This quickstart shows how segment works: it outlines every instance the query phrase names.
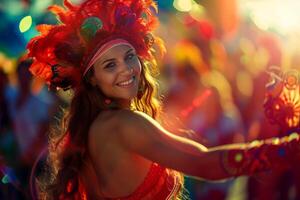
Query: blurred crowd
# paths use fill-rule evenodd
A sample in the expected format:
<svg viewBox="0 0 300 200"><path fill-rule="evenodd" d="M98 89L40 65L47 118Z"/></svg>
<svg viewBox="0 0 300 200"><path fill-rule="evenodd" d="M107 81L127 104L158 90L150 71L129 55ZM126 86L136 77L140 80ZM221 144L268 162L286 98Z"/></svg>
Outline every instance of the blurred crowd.
<svg viewBox="0 0 300 200"><path fill-rule="evenodd" d="M282 130L278 124L270 123L265 114L263 105L267 91L266 86L270 79L269 70L275 66L282 71L293 68L298 70L298 65L300 61L296 46L300 43L295 36L285 36L261 29L252 21L237 14L236 8L227 6L236 1L229 0L225 7L222 3L214 5L203 0L203 5L207 13L197 17L193 17L187 13L173 12L163 12L159 14L161 25L158 31L165 41L167 52L163 58L157 55L161 73L158 76L161 100L163 101L163 114L161 120L165 127L177 134L197 141L208 147L232 143L246 142L289 134ZM40 163L45 161L49 129L52 125L57 123L61 109L68 104L70 94L62 91L56 92L49 91L46 84L29 73L30 60L23 60L21 55L16 59L6 57L4 53L0 52L0 166L1 172L0 199L31 199L31 194L34 190L35 175L41 170ZM209 182L186 176L185 181L191 199L210 200L235 199L300 199L300 176L296 168L288 171L259 174L254 177L244 177L218 182Z"/></svg>

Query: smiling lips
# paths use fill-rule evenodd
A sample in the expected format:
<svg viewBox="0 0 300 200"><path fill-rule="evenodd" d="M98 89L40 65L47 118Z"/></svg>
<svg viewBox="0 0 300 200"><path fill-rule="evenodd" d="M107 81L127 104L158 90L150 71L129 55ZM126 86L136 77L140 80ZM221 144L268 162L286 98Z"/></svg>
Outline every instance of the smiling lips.
<svg viewBox="0 0 300 200"><path fill-rule="evenodd" d="M132 78L128 80L123 82L117 83L118 86L124 87L128 87L132 85L135 79L135 76L132 77Z"/></svg>

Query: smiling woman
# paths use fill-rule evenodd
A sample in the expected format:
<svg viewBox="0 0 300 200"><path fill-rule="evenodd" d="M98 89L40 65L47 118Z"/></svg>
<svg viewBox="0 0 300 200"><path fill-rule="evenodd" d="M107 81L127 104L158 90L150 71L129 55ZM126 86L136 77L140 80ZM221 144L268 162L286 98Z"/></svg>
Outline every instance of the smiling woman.
<svg viewBox="0 0 300 200"><path fill-rule="evenodd" d="M184 199L183 190L183 174L205 179L216 180L243 175L250 175L273 168L288 166L288 162L299 158L300 151L299 138L297 133L285 138L254 142L249 144L236 144L209 149L194 141L176 135L166 130L159 123L160 103L157 97L157 85L154 76L157 71L154 56L155 48L163 52L165 48L160 38L152 34L157 24L157 20L152 11L157 10L156 4L151 0L87 0L77 6L65 0L63 8L55 5L49 8L59 17L60 25L41 25L37 28L42 34L32 39L28 45L29 55L34 60L30 69L33 74L45 79L51 89L72 89L74 93L69 109L61 121L62 127L51 135L49 143L49 172L39 180L39 199L68 199L81 200L108 199L145 200Z"/></svg>
<svg viewBox="0 0 300 200"><path fill-rule="evenodd" d="M93 85L98 87L108 96L112 96L118 101L127 100L127 105L130 106L130 100L134 98L137 94L138 90L138 84L140 80L141 68L141 64L139 60L133 47L129 43L112 47L101 55L94 65L93 70L94 76L91 76L91 81Z"/></svg>

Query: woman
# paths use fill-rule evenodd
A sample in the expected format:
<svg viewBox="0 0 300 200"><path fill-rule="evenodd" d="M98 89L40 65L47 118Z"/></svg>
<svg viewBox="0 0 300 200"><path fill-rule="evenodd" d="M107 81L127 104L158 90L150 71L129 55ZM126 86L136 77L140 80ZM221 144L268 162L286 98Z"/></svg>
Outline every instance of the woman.
<svg viewBox="0 0 300 200"><path fill-rule="evenodd" d="M182 173L201 178L215 180L246 174L251 174L269 169L279 163L294 157L293 151L299 154L299 136L295 134L288 138L244 144L225 146L209 149L196 142L178 136L166 130L158 123L160 107L159 101L156 97L156 83L153 77L157 71L154 57L159 53L154 51L155 46L163 52L164 48L160 39L152 34L157 22L151 11L157 8L152 0L143 1L123 0L87 0L77 7L66 0L64 4L67 9L57 6L53 6L49 9L58 15L61 25L41 25L37 28L42 34L32 39L28 46L30 56L34 62L30 69L33 74L45 79L52 89L61 88L65 90L72 89L74 93L69 110L62 121L62 128L57 134L53 134L50 140L49 155L49 163L51 172L47 178L41 181L40 199L179 199L183 184Z"/></svg>

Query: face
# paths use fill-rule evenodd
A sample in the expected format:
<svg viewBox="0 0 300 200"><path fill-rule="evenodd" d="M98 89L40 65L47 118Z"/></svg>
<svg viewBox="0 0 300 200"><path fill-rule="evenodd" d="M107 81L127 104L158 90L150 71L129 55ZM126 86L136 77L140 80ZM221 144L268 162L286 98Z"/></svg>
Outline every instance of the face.
<svg viewBox="0 0 300 200"><path fill-rule="evenodd" d="M130 100L134 98L137 94L141 71L141 64L136 53L134 49L127 45L121 44L110 49L106 52L98 59L94 65L94 74L91 79L93 84L98 86L105 95L110 98L117 100Z"/></svg>

